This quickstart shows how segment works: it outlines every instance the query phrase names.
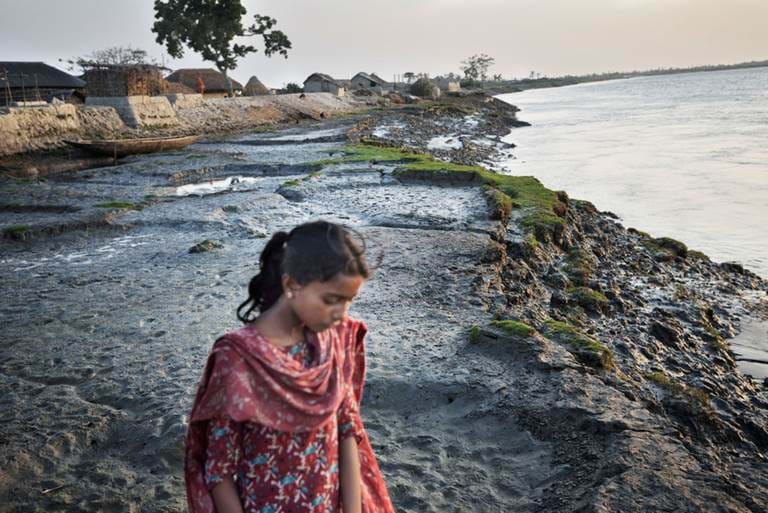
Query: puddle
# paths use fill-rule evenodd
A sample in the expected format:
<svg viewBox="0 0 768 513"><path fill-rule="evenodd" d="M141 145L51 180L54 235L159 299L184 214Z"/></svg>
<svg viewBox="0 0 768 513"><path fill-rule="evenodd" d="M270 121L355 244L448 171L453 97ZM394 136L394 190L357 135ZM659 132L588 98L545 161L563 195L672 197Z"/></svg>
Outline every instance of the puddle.
<svg viewBox="0 0 768 513"><path fill-rule="evenodd" d="M460 149L464 146L462 142L457 136L451 135L446 136L440 136L434 137L427 143L427 148L431 150L440 149L448 150L453 149Z"/></svg>
<svg viewBox="0 0 768 513"><path fill-rule="evenodd" d="M251 190L264 180L260 178L237 176L232 176L218 180L210 180L209 182L184 185L176 188L175 194L177 197L192 196L204 196L229 191L233 192Z"/></svg>
<svg viewBox="0 0 768 513"><path fill-rule="evenodd" d="M768 377L768 321L763 321L754 319L745 323L741 332L739 335L728 341L736 356L738 368L744 374L749 374L755 378L762 380Z"/></svg>

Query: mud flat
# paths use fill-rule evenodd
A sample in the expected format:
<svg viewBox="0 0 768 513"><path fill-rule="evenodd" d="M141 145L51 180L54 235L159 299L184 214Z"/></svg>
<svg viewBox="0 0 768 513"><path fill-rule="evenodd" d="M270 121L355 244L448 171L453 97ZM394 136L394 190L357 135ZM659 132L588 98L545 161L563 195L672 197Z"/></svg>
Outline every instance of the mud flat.
<svg viewBox="0 0 768 513"><path fill-rule="evenodd" d="M118 166L52 176L47 181L5 181L0 189L0 204L5 205L1 259L3 343L0 347L0 468L0 502L4 511L185 511L181 461L186 418L205 357L216 335L237 326L234 314L269 233L321 217L350 224L367 237L372 261L382 251L383 260L351 311L369 324L369 373L362 411L398 512L764 511L768 500L768 400L764 384L741 371L727 341L766 309L766 282L739 266L715 263L673 241L625 229L611 215L527 179L489 174L475 165L511 148L478 142L495 137L483 120L501 116L514 120L513 111L478 105L425 109L345 119L271 133L253 133L197 144L181 152L129 159ZM432 139L458 133L465 136L454 163L433 160L424 150L449 159ZM428 138L399 127L418 126L433 126ZM191 253L189 249L206 240L209 251Z"/></svg>

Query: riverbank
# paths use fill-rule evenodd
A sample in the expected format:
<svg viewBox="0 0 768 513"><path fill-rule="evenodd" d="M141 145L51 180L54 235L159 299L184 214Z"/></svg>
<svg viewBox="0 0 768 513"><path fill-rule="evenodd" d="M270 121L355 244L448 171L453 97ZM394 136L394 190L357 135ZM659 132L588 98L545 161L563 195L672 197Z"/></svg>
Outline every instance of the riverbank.
<svg viewBox="0 0 768 513"><path fill-rule="evenodd" d="M499 176L480 168L515 150L499 138L517 121L515 107L479 97L474 100L368 113L290 129L209 140L179 152L131 158L114 167L51 176L47 181L3 182L1 204L11 205L7 222L27 226L4 239L0 275L7 300L0 308L6 342L0 350L0 400L9 420L1 424L0 465L6 472L0 482L1 502L22 511L79 510L185 511L181 458L186 415L206 356L214 337L236 326L234 314L267 236L309 219L324 218L349 224L368 237L371 259L383 252L384 259L351 311L369 324L369 370L362 412L397 511L642 512L668 510L759 512L768 504L768 398L765 385L742 374L727 341L766 311L766 282L740 266L715 263L675 241L625 229L613 216L526 177ZM206 239L208 251L189 252Z"/></svg>
<svg viewBox="0 0 768 513"><path fill-rule="evenodd" d="M360 99L350 96L340 97L327 93L308 93L266 96L208 99L196 94L155 97L103 98L101 104L80 106L64 104L27 107L11 107L0 109L0 158L23 153L44 152L68 148L64 140L130 138L201 134L214 135L304 120L318 120L331 116L359 111L379 104L370 98Z"/></svg>

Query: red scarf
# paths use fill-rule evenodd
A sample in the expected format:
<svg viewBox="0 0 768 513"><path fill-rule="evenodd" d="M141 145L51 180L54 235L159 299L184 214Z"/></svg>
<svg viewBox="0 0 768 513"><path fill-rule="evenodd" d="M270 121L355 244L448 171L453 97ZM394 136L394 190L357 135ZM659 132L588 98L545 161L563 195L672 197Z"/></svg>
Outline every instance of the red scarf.
<svg viewBox="0 0 768 513"><path fill-rule="evenodd" d="M306 329L307 342L313 346L313 360L309 368L303 368L299 362L248 327L227 333L216 341L209 356L195 397L186 438L185 455L185 476L189 513L216 513L216 508L204 480L208 421L217 417L227 417L239 422L254 422L282 431L297 432L315 429L331 419L336 413L348 386L352 386L358 406L361 400L365 376L365 336L368 328L363 321L348 318L337 326L316 334ZM361 469L362 513L395 513L366 432L358 445ZM223 371L213 377L214 360Z"/></svg>

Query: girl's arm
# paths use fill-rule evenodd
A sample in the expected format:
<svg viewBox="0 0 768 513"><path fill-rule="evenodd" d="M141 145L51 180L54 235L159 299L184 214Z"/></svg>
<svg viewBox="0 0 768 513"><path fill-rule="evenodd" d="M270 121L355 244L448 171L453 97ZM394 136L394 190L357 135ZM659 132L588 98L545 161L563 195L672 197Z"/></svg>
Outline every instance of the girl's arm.
<svg viewBox="0 0 768 513"><path fill-rule="evenodd" d="M211 492L217 513L243 513L243 511L238 492L232 476L228 476L219 483L214 486Z"/></svg>
<svg viewBox="0 0 768 513"><path fill-rule="evenodd" d="M359 454L357 440L353 435L343 439L340 445L340 484L342 504L344 513L362 513L361 485L361 478Z"/></svg>

